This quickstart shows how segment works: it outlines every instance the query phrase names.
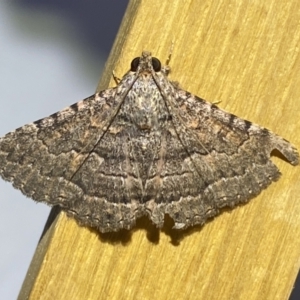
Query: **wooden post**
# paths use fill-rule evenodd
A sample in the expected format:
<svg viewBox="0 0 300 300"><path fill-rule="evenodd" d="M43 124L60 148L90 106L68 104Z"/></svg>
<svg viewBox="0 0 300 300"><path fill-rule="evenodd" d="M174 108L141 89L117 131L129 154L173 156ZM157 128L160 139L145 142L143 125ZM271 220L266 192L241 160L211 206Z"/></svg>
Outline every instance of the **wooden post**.
<svg viewBox="0 0 300 300"><path fill-rule="evenodd" d="M42 237L20 293L19 299L287 299L290 293L299 268L300 256L300 169L274 156L273 160L284 174L281 178L248 204L225 212L204 226L178 232L172 229L172 221L167 216L165 227L160 231L153 227L148 218L142 218L134 230L117 233L103 234L81 226L61 213ZM299 119L300 103L300 57L299 53L300 27L300 2L296 0L285 1L275 0L256 1L206 0L164 1L158 0L144 1L132 0L129 5L100 83L101 90L113 84L112 69L120 77L128 70L131 60L145 50L149 50L163 62L168 56L173 41L174 43L170 78L180 83L181 87L212 102L221 101L220 107L268 128L291 141L300 149Z"/></svg>

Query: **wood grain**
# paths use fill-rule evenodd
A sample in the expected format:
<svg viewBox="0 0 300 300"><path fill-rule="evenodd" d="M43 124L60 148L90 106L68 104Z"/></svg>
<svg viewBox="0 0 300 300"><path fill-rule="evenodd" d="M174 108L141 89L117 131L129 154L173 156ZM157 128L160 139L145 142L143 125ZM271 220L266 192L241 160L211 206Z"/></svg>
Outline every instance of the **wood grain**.
<svg viewBox="0 0 300 300"><path fill-rule="evenodd" d="M166 216L166 224L160 232L145 218L140 219L135 229L114 234L103 234L78 226L74 220L68 218L62 213L49 229L39 245L18 299L273 299L288 299L300 265L300 186L299 182L300 168L290 165L274 155L273 159L282 172L282 177L248 204L225 212L204 226L180 232L172 230L172 221ZM300 25L300 2L296 0L285 1L273 0L257 1L211 0L153 1L131 1L128 8L98 88L102 89L114 84L111 75L113 69L119 78L128 70L131 60L145 50L149 50L162 61L166 60L173 41L174 45L171 63L171 79L180 82L181 87L211 102L222 101L219 106L237 115L266 127L290 140L300 149L299 119L300 103L300 57L299 53Z"/></svg>

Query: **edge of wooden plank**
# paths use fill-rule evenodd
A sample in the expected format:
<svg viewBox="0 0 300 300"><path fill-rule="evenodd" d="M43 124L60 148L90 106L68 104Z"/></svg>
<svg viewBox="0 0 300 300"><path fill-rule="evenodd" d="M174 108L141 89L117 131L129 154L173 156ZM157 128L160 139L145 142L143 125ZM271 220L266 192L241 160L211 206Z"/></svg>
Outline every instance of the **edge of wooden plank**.
<svg viewBox="0 0 300 300"><path fill-rule="evenodd" d="M61 210L57 207L53 207L49 215L47 220L42 234L32 259L19 293L18 299L28 299L38 274L46 252L48 247L55 232L55 227L59 218L59 214ZM116 63L117 58L122 48L122 46L126 41L126 33L130 28L141 2L141 0L130 0L120 25L120 30L119 30L108 59L105 65L102 76L101 76L98 84L97 89L105 89L108 85L111 80L113 68Z"/></svg>
<svg viewBox="0 0 300 300"><path fill-rule="evenodd" d="M51 210L47 220L42 234L37 246L29 267L18 296L18 300L28 299L33 286L38 274L48 248L55 231L55 227L58 219L57 217L60 211L61 211L59 207L53 207Z"/></svg>

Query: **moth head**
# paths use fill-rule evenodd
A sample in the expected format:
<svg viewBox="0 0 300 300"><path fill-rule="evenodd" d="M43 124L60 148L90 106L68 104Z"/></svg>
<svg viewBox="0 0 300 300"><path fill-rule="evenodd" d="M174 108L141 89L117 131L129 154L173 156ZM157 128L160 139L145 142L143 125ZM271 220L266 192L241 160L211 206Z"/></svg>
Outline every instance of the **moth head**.
<svg viewBox="0 0 300 300"><path fill-rule="evenodd" d="M135 72L137 71L138 67L143 59L144 58L137 57L132 60L131 65L130 71ZM151 64L155 72L159 72L161 69L161 64L160 60L154 57L152 57L151 60Z"/></svg>

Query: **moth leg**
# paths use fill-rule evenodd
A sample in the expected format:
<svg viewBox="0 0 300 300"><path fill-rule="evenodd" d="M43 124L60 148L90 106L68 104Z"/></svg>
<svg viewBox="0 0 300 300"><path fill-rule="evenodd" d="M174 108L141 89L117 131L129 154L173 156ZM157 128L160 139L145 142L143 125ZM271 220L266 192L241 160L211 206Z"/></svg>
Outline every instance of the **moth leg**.
<svg viewBox="0 0 300 300"><path fill-rule="evenodd" d="M169 52L169 54L166 61L166 66L170 66L169 65L172 55L174 47L174 40L172 40Z"/></svg>
<svg viewBox="0 0 300 300"><path fill-rule="evenodd" d="M221 103L223 101L221 100L217 101L211 103L214 105L217 105Z"/></svg>
<svg viewBox="0 0 300 300"><path fill-rule="evenodd" d="M171 71L171 69L169 65L172 55L174 45L174 41L172 41L169 53L165 64L162 68L161 70L167 77Z"/></svg>
<svg viewBox="0 0 300 300"><path fill-rule="evenodd" d="M115 73L113 69L112 74L113 78L116 84L118 85L120 83L121 79L115 75Z"/></svg>

